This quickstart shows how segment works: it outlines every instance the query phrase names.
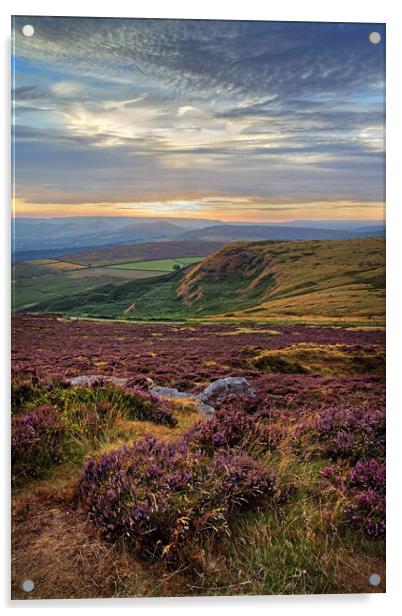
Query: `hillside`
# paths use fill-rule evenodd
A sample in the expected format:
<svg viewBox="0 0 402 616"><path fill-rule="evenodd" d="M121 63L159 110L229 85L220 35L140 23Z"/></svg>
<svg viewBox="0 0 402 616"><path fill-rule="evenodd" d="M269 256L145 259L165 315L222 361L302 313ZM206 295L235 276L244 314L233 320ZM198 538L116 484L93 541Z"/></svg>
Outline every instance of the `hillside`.
<svg viewBox="0 0 402 616"><path fill-rule="evenodd" d="M384 234L384 229L380 227L366 228L358 230L354 229L331 229L306 226L286 226L278 224L257 225L223 224L210 226L200 229L183 232L180 237L186 239L216 241L219 239L226 243L240 240L245 241L271 240L276 241L309 240L352 239L355 238L381 236Z"/></svg>
<svg viewBox="0 0 402 616"><path fill-rule="evenodd" d="M215 320L258 321L338 321L383 322L385 312L385 254L383 237L343 241L256 242L249 243L241 242L225 246L209 256L202 262L171 274L119 284L102 285L90 291L37 304L33 310L73 314L140 319L177 319L198 318Z"/></svg>
<svg viewBox="0 0 402 616"><path fill-rule="evenodd" d="M198 240L176 241L173 240L169 241L145 242L138 244L118 245L100 248L96 248L83 252L69 254L65 256L65 260L85 265L107 265L121 263L131 261L131 262L191 256L196 255L205 256L216 250L222 246L223 242L213 242Z"/></svg>

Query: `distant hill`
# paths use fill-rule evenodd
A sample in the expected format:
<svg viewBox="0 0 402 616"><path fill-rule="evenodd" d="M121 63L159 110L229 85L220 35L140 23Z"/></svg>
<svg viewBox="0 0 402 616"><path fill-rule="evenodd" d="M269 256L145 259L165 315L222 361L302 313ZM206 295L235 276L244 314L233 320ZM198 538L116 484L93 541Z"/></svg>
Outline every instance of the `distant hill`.
<svg viewBox="0 0 402 616"><path fill-rule="evenodd" d="M97 246L103 246L156 239L164 239L180 235L183 231L201 228L219 223L215 220L200 220L188 218L181 218L109 217L56 217L52 218L13 218L13 253L19 261L21 252L30 253L33 258L45 258L52 254L48 251L57 251L59 255L65 254L66 248L70 251Z"/></svg>
<svg viewBox="0 0 402 616"><path fill-rule="evenodd" d="M360 231L345 229L329 229L314 227L283 226L274 224L270 225L245 225L233 224L229 225L221 224L208 227L202 229L183 232L179 237L183 239L201 239L213 241L219 238L227 243L240 240L247 241L272 240L276 241L287 240L314 240L337 239L349 239L368 236L380 236L384 234L383 228L379 227L369 228L365 228Z"/></svg>
<svg viewBox="0 0 402 616"><path fill-rule="evenodd" d="M182 228L177 225L168 222L160 221L141 224L136 223L128 224L115 231L107 232L103 233L102 238L102 243L120 243L128 241L139 240L143 241L153 239L174 237L182 232Z"/></svg>
<svg viewBox="0 0 402 616"><path fill-rule="evenodd" d="M175 241L171 241L143 242L143 243L123 245L116 245L103 248L99 248L67 254L64 260L85 265L99 265L150 260L191 256L205 256L216 250L222 246L222 242L211 242L199 240Z"/></svg>
<svg viewBox="0 0 402 616"><path fill-rule="evenodd" d="M129 317L135 319L177 319L189 318L273 321L384 321L385 257L385 238L369 238L364 239L331 241L257 242L241 242L227 245L207 257L202 263L188 267L177 273L145 280L134 280L128 283L103 285L91 291L36 305L35 310L112 317Z"/></svg>
<svg viewBox="0 0 402 616"><path fill-rule="evenodd" d="M216 241L227 243L232 241L313 239L348 239L356 237L384 235L385 230L380 221L291 221L287 223L260 223L250 224L239 221L228 225L218 220L189 218L125 217L76 217L35 218L14 218L12 251L14 262L32 259L51 258L89 249L93 247L101 247L158 240L197 240Z"/></svg>

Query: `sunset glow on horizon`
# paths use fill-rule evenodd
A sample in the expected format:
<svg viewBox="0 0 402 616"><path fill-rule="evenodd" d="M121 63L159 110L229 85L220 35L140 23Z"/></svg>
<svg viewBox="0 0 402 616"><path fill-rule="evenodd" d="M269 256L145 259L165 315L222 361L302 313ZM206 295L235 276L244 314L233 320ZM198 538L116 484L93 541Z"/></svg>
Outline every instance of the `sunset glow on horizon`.
<svg viewBox="0 0 402 616"><path fill-rule="evenodd" d="M265 204L256 203L251 200L233 201L228 198L222 199L216 198L216 203L211 204L204 200L182 200L162 202L117 203L49 204L30 204L23 201L13 202L13 216L18 217L36 218L49 217L86 217L90 216L103 217L127 217L134 218L145 217L161 219L166 218L182 218L213 219L225 222L244 222L267 223L288 222L301 219L314 221L337 220L358 220L383 222L384 206L383 202L359 203L336 201L309 203L303 202L285 205L280 203L276 204ZM264 206L264 213L260 211Z"/></svg>

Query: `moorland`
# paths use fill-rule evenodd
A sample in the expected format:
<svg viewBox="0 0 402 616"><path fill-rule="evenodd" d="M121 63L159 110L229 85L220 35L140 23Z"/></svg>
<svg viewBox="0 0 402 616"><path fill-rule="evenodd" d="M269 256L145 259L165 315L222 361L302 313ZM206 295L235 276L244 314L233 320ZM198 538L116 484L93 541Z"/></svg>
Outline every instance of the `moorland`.
<svg viewBox="0 0 402 616"><path fill-rule="evenodd" d="M51 259L16 263L12 379L12 479L13 485L12 582L14 598L57 598L375 592L385 591L385 416L384 239L359 238L346 240L238 241L223 245L194 239L92 248ZM240 395L233 392L216 399L212 415L202 414L196 397L210 384L229 377L246 379L250 390ZM187 397L169 398L155 394L154 386L176 389ZM32 577L36 587L28 597L21 589L20 581ZM373 571L381 574L381 585L371 588L366 580Z"/></svg>

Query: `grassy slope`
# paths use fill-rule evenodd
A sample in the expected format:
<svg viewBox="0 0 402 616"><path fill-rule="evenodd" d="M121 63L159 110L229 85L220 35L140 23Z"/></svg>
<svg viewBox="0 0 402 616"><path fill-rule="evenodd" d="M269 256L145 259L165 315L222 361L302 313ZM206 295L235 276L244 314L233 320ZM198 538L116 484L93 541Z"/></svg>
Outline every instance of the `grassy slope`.
<svg viewBox="0 0 402 616"><path fill-rule="evenodd" d="M39 304L39 310L64 312L74 314L88 314L109 317L127 317L143 319L164 319L203 318L250 321L281 320L289 321L308 320L371 321L382 322L384 317L385 257L384 238L369 238L357 240L237 243L228 245L208 257L201 263L178 273L146 280L135 280L121 285L103 285L89 292Z"/></svg>
<svg viewBox="0 0 402 616"><path fill-rule="evenodd" d="M225 316L244 320L285 318L289 320L308 319L319 320L323 318L368 320L373 319L383 320L385 313L385 240L381 237L355 240L278 243L264 246L259 242L267 268L262 270L259 279L262 280L271 271L275 281L273 287L262 293L258 304ZM189 279L189 286L194 283Z"/></svg>

